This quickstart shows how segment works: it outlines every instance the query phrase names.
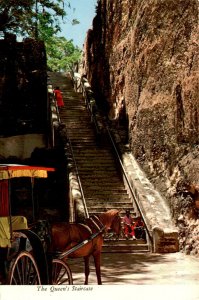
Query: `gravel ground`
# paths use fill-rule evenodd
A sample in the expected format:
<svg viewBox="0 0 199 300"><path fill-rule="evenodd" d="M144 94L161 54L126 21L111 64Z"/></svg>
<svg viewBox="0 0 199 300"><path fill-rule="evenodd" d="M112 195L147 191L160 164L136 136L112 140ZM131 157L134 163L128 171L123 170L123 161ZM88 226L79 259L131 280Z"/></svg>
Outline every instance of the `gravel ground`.
<svg viewBox="0 0 199 300"><path fill-rule="evenodd" d="M101 265L103 286L97 285L93 260L91 260L90 267L90 271L89 286L84 286L84 270L83 259L74 259L68 261L73 274L74 285L70 286L20 286L16 287L12 286L1 286L0 293L0 299L5 300L9 299L22 300L26 299L31 300L45 299L70 300L120 300L124 298L144 300L199 300L199 259L179 253L167 254L152 254L148 253L142 254L120 253L102 253L102 263Z"/></svg>
<svg viewBox="0 0 199 300"><path fill-rule="evenodd" d="M148 253L144 254L120 253L102 253L102 260L101 268L102 276L102 282L106 285L152 285L154 284L163 285L178 284L176 285L198 284L199 280L199 259L179 253L161 254L152 254ZM83 259L74 259L68 261L72 271L74 283L76 285L82 285L84 282L84 268ZM91 259L90 266L89 284L93 285L97 284L93 259Z"/></svg>
<svg viewBox="0 0 199 300"><path fill-rule="evenodd" d="M153 254L147 253L143 254L121 253L102 253L102 260L101 268L103 286L97 286L94 264L93 260L91 258L90 266L89 287L93 287L93 293L86 292L85 299L96 299L121 299L125 297L132 299L136 297L140 300L154 300L158 299L165 300L199 300L199 259L179 253L163 254ZM84 266L82 258L68 261L73 274L74 285L78 287L80 286L84 288ZM80 295L76 298L79 300Z"/></svg>

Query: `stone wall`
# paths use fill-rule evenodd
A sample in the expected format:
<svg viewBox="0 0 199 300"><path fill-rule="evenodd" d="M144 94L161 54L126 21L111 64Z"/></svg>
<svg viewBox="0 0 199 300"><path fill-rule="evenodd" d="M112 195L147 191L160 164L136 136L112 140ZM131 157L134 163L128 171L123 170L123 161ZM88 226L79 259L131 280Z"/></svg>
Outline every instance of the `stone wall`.
<svg viewBox="0 0 199 300"><path fill-rule="evenodd" d="M110 118L120 121L124 116L128 119L129 141L132 152L150 179L161 193L165 196L169 204L175 220L181 230L181 246L186 247L192 244L189 227L192 221L197 225L198 212L195 206L194 198L187 188L187 184L199 185L199 174L198 170L199 156L199 82L198 73L199 69L198 23L199 2L195 0L113 0L100 0L98 4L96 16L93 21L93 29L89 30L85 44L83 70L89 81L96 95L98 104L108 112ZM198 249L194 254L199 253L199 244L193 246Z"/></svg>
<svg viewBox="0 0 199 300"><path fill-rule="evenodd" d="M24 160L31 157L31 155L35 147L42 148L46 147L46 138L41 134L27 134L25 135L21 135L9 137L0 138L0 159L4 158L6 159L10 157L12 158L16 157L21 160Z"/></svg>
<svg viewBox="0 0 199 300"><path fill-rule="evenodd" d="M48 109L47 98L47 78L46 57L44 43L40 41L36 41L32 39L27 39L22 42L17 42L14 35L7 34L4 39L0 39L0 136L10 136L23 134L38 133L42 134L46 133L48 116L47 113Z"/></svg>

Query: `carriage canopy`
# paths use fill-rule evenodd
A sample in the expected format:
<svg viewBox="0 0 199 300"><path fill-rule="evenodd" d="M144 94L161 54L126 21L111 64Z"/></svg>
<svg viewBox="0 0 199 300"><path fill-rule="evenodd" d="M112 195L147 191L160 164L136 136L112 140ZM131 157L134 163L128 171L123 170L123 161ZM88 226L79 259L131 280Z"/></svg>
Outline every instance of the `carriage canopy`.
<svg viewBox="0 0 199 300"><path fill-rule="evenodd" d="M0 247L10 247L10 222L13 230L27 229L27 219L23 216L10 216L9 205L9 185L8 183L9 179L20 177L41 178L48 178L48 171L55 171L55 168L46 167L11 164L0 164Z"/></svg>
<svg viewBox="0 0 199 300"><path fill-rule="evenodd" d="M47 174L48 171L55 171L55 169L53 168L47 167L29 166L25 165L9 164L0 164L0 180L4 180L18 177L22 177L41 178L47 178L48 175Z"/></svg>

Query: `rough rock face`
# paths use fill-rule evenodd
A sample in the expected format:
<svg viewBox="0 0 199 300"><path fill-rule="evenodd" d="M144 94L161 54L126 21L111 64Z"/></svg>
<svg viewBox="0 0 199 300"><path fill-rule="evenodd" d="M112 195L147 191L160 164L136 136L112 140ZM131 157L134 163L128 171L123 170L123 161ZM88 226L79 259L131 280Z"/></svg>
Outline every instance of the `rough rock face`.
<svg viewBox="0 0 199 300"><path fill-rule="evenodd" d="M199 66L198 24L199 0L193 0L102 0L98 1L97 14L93 22L93 29L89 30L85 44L84 59L84 72L87 76L97 97L99 105L109 110L110 119L119 121L125 117L128 121L129 141L133 153L145 171L161 193L168 199L174 218L181 231L181 247L194 249L194 254L199 253L199 242L196 246L190 226L194 227L196 233L198 226L198 209L193 195L187 188L187 184L199 185L199 80L198 76Z"/></svg>

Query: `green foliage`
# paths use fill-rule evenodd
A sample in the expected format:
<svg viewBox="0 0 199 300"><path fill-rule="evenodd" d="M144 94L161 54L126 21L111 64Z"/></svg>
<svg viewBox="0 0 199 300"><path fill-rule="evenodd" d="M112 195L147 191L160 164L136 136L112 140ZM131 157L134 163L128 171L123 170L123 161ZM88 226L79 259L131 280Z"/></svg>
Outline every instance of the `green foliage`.
<svg viewBox="0 0 199 300"><path fill-rule="evenodd" d="M72 21L72 25L76 25L81 23L77 20L77 19L73 19Z"/></svg>
<svg viewBox="0 0 199 300"><path fill-rule="evenodd" d="M79 48L74 46L72 41L68 41L63 37L57 37L56 35L61 32L60 23L60 18L64 21L67 9L71 9L70 1L64 0L8 0L0 0L0 31L13 33L21 36L22 37L29 37L39 39L44 41L46 48L48 63L49 68L54 71L66 71L70 69L73 63L80 59L81 52ZM73 25L79 24L78 20L74 19L72 21Z"/></svg>
<svg viewBox="0 0 199 300"><path fill-rule="evenodd" d="M57 37L55 36L51 39L50 43L46 43L47 58L48 64L48 68L53 71L69 71L74 63L75 62L76 62L80 59L81 55L81 50L77 47L75 47L72 41L72 40L67 41L65 37Z"/></svg>
<svg viewBox="0 0 199 300"><path fill-rule="evenodd" d="M66 16L65 7L69 5L69 2L65 0L11 0L10 1L4 0L0 0L0 31L11 32L19 34L23 37L28 36L38 38L39 36L38 28L41 21L44 26L44 22L49 27L54 27L58 31L60 31L60 27L59 20L60 17L64 18Z"/></svg>

